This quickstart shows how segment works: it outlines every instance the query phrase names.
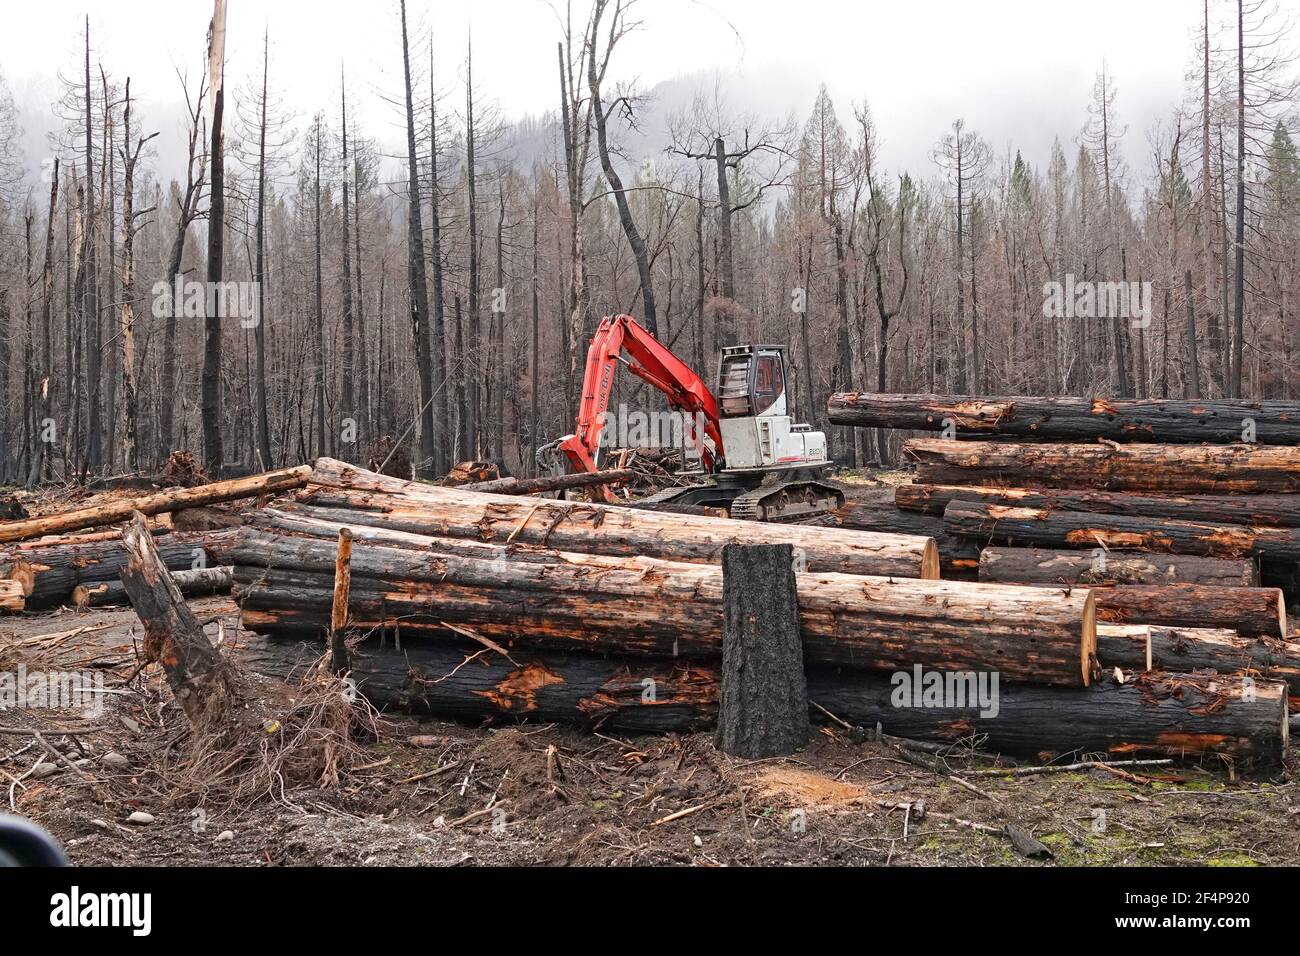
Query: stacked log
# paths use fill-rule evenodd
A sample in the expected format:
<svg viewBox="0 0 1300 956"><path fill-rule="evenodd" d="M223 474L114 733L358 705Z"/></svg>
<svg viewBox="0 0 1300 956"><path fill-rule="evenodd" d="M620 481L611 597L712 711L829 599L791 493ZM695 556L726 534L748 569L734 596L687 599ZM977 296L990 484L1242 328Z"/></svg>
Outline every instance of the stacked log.
<svg viewBox="0 0 1300 956"><path fill-rule="evenodd" d="M797 525L753 523L706 516L667 514L591 503L478 493L391 478L325 457L314 464L309 485L296 496L301 503L347 511L350 523L439 536L502 543L515 542L548 545L558 549L619 557L642 556L694 563L719 564L722 547L728 543L792 544L808 570L932 579L939 576L938 553L934 541L923 536L813 528Z"/></svg>
<svg viewBox="0 0 1300 956"><path fill-rule="evenodd" d="M936 517L930 515L903 511L896 507L888 491L884 495L850 496L842 508L815 520L818 525L867 531L919 535L923 535L934 539L937 547L941 574L944 578L962 579L975 577L979 569L980 545L968 539L948 532L941 515Z"/></svg>
<svg viewBox="0 0 1300 956"><path fill-rule="evenodd" d="M1068 689L1023 685L998 686L995 707L974 693L964 699L929 706L889 675L856 669L813 666L807 672L810 717L821 720L828 711L843 722L906 737L954 742L978 738L986 749L1047 760L1072 753L1175 757L1217 756L1267 766L1279 764L1287 747L1287 687L1279 681L1151 672L1133 676L1122 683L1108 677L1087 688ZM715 662L674 662L573 653L495 653L466 643L407 641L400 650L371 639L352 652L352 676L361 692L377 706L472 719L499 717L568 721L595 728L633 732L691 731L710 727L716 719L719 681ZM241 658L256 671L286 678L311 666L324 650L321 641L282 641L257 637L240 648Z"/></svg>
<svg viewBox="0 0 1300 956"><path fill-rule="evenodd" d="M170 577L182 596L188 598L206 597L229 593L233 583L233 568L218 566L174 571ZM78 585L72 592L71 603L78 608L117 606L129 606L130 600L124 584L120 580Z"/></svg>
<svg viewBox="0 0 1300 956"><path fill-rule="evenodd" d="M1292 657L1280 641L1209 631L1191 652L1175 652L1198 637L1187 621L1133 627L1133 605L1152 611L1162 596L1127 595L1108 612L1116 627L1107 656L1095 645L1099 595L1151 588L1016 585L931 579L921 573L936 548L916 519L935 525L942 517L901 512L887 500L860 503L827 526L770 525L434 487L378 475L322 459L305 487L255 513L235 538L214 548L213 559L231 565L244 626L265 636L249 646L258 667L274 672L318 658L331 625L337 538L342 527L352 531L347 614L358 640L349 641L352 676L373 703L452 716L561 719L625 730L698 729L716 720L718 668L724 642L722 545L766 540L795 547L798 626L813 713L933 740L982 737L991 748L1017 754L1063 753L1075 750L1223 756L1275 762L1282 748ZM966 681L993 683L990 699L942 696L936 705L914 703L900 686L937 678L960 691ZM1246 601L1260 634L1280 631L1278 606ZM1210 587L1199 610L1227 607ZM1171 597L1197 610L1181 591Z"/></svg>
<svg viewBox="0 0 1300 956"><path fill-rule="evenodd" d="M642 558L631 559L557 551L533 551L521 561L506 547L483 545L470 557L453 541L427 537L415 547L384 546L358 536L351 557L350 614L356 628L368 630L399 620L403 634L448 635L466 627L492 640L550 649L574 649L655 657L717 658L722 645L722 575L719 567ZM1000 672L1005 680L1060 686L1086 686L1095 644L1093 600L1088 589L1058 590L801 571L797 576L801 630L808 660L885 671L921 666ZM315 634L329 626L335 547L323 537L284 536L249 527L222 557L232 562L246 625L255 630Z"/></svg>
<svg viewBox="0 0 1300 956"><path fill-rule="evenodd" d="M24 593L26 610L45 610L71 602L77 588L117 583L127 560L120 533L106 538L37 547L14 547L0 553L0 577L17 582ZM156 551L168 570L176 571L213 566L208 547L219 548L236 533L232 530L205 533L172 533L156 538Z"/></svg>
<svg viewBox="0 0 1300 956"><path fill-rule="evenodd" d="M915 465L917 478L924 483L1032 487L1084 487L1115 491L1156 492L1177 494L1283 493L1300 491L1300 447L1242 445L1198 446L1152 444L1044 444L1000 442L969 442L939 439L911 439L904 444L904 457Z"/></svg>
<svg viewBox="0 0 1300 956"><path fill-rule="evenodd" d="M1109 551L1099 545L1093 552L1032 547L984 547L977 558L979 580L984 582L1096 587L1119 585L1201 584L1228 587L1258 587L1260 583L1258 563L1252 558L1225 559L1148 553L1137 551Z"/></svg>
<svg viewBox="0 0 1300 956"><path fill-rule="evenodd" d="M847 392L832 394L828 401L828 417L833 424L919 431L945 431L959 438L1003 437L1064 442L1095 441L1174 443L1236 443L1252 432L1254 441L1268 445L1300 445L1300 402L1227 400L1221 401L1060 397L976 397L921 394L890 394Z"/></svg>

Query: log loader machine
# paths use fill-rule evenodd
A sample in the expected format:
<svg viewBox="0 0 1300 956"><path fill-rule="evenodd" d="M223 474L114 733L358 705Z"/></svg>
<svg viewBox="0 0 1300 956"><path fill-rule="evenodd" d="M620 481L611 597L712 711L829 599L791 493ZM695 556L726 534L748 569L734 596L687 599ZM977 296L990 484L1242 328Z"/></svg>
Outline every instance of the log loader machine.
<svg viewBox="0 0 1300 956"><path fill-rule="evenodd" d="M700 479L698 484L667 489L635 503L642 507L696 506L725 511L732 518L776 522L805 520L844 506L844 492L821 480L828 467L825 434L793 421L789 413L784 347L773 345L747 345L722 348L717 367L717 396L695 372L629 314L603 318L589 346L576 431L545 448L561 451L569 472L597 471L615 374L620 364L665 395L670 409L681 414L683 442L697 453L699 467L679 473L679 477ZM611 491L601 487L607 501L617 502Z"/></svg>

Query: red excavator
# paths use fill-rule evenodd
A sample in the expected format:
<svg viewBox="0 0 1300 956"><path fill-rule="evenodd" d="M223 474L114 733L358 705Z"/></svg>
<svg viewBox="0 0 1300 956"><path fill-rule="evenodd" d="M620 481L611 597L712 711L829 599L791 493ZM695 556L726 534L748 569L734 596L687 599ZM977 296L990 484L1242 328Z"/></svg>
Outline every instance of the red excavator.
<svg viewBox="0 0 1300 956"><path fill-rule="evenodd" d="M570 472L597 471L602 447L609 446L607 415L615 371L620 364L665 395L680 424L678 435L687 454L699 460L698 468L680 474L699 477L703 483L668 489L636 503L647 507L688 505L724 510L733 518L778 522L811 518L844 506L843 492L820 480L828 467L825 435L804 424L794 424L787 413L785 348L771 345L725 347L720 354L716 398L699 376L628 314L603 318L589 347L576 432L552 444L564 454ZM600 489L609 501L616 500L608 489Z"/></svg>

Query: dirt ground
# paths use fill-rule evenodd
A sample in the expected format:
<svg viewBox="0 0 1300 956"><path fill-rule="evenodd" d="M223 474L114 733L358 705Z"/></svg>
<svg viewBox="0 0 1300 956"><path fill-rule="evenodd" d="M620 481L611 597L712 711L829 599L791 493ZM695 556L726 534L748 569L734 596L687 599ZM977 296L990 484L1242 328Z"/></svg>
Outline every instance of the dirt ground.
<svg viewBox="0 0 1300 956"><path fill-rule="evenodd" d="M335 785L272 785L254 799L231 804L216 791L176 786L177 755L185 749L186 724L155 666L134 675L139 624L131 610L123 609L0 618L0 666L103 672L108 706L96 718L37 708L1 713L0 732L0 810L27 815L56 834L76 864L122 865L829 865L1272 865L1300 863L1300 796L1287 770L1268 778L1236 779L1221 766L1144 765L1123 773L1094 769L1009 776L1010 763L969 751L934 757L828 721L796 756L748 762L720 755L707 734L642 738L594 734L558 725L504 722L474 726L386 714L379 738L364 742ZM240 640L235 606L226 598L193 603L210 634L232 648ZM1051 855L1022 856L1002 830L1010 824L1037 838ZM30 730L67 756L75 770L45 753ZM291 700L295 688L262 686L264 697ZM128 822L136 810L151 815L152 823ZM74 739L58 729L84 728Z"/></svg>

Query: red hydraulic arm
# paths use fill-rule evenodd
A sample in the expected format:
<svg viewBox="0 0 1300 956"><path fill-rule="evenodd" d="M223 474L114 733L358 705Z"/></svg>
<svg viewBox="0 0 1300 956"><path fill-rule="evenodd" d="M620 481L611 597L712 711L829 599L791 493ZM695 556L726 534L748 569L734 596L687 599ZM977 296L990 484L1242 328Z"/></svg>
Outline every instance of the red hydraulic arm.
<svg viewBox="0 0 1300 956"><path fill-rule="evenodd" d="M625 364L631 372L665 394L670 407L689 416L687 440L697 442L705 471L713 471L716 457L724 454L716 399L699 376L629 315L603 318L589 346L577 427L574 434L561 439L559 446L566 456L572 472L597 471L597 456L615 372L619 363ZM710 449L695 432L699 419L715 450ZM632 362L622 358L625 349Z"/></svg>

